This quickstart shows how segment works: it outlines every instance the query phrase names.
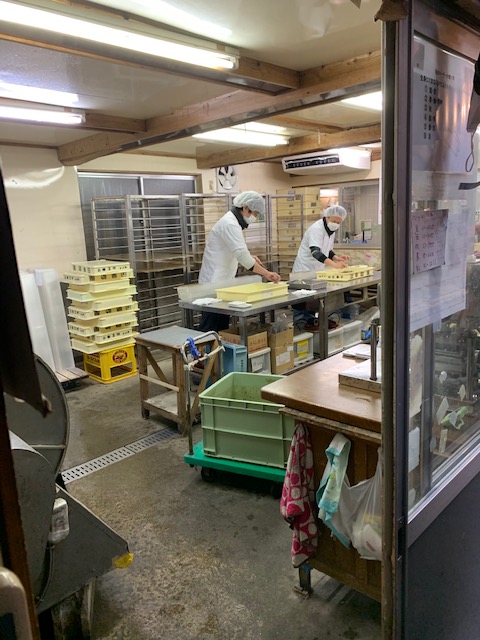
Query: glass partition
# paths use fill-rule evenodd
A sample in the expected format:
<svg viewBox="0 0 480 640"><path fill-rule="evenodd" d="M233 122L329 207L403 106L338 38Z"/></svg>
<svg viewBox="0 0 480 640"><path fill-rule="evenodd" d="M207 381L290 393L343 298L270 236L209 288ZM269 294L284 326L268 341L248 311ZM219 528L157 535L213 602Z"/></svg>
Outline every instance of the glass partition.
<svg viewBox="0 0 480 640"><path fill-rule="evenodd" d="M449 52L420 37L415 37L413 50L412 169L412 202L410 220L410 383L408 468L409 472L408 504L410 509L421 506L423 500L453 472L470 448L477 446L480 433L479 379L480 327L480 261L476 258L475 229L478 190L468 187L477 180L478 142L473 132L466 131L474 69L471 61Z"/></svg>

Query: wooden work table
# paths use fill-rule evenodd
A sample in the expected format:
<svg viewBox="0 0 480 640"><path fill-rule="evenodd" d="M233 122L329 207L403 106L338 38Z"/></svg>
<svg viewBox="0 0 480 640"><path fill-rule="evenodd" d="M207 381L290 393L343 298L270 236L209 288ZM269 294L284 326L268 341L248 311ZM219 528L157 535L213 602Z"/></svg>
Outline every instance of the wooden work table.
<svg viewBox="0 0 480 640"><path fill-rule="evenodd" d="M374 476L377 463L377 452L381 442L381 394L341 385L338 381L338 374L348 368L354 366L360 361L337 354L325 360L317 362L263 388L261 394L264 399L285 405L284 413L293 417L297 423L301 423L308 427L313 451L315 474L315 490L317 490L327 462L325 451L336 433L341 433L352 442L347 473L351 485ZM299 569L300 587L306 592L311 592L310 569L314 568L377 600L381 600L381 562L362 560L353 546L348 549L330 535L330 530L319 521L319 543L316 556Z"/></svg>

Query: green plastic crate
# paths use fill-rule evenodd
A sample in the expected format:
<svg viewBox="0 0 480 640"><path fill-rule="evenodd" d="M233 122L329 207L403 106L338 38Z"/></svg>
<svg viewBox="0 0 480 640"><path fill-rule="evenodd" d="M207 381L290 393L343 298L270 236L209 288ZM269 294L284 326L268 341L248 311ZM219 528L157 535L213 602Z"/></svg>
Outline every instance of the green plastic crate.
<svg viewBox="0 0 480 640"><path fill-rule="evenodd" d="M200 401L204 451L206 455L283 468L287 463L291 441L295 427L293 418L279 414L279 410L283 405L269 402L261 398L261 388L285 376L277 375L233 372L226 375L200 394Z"/></svg>

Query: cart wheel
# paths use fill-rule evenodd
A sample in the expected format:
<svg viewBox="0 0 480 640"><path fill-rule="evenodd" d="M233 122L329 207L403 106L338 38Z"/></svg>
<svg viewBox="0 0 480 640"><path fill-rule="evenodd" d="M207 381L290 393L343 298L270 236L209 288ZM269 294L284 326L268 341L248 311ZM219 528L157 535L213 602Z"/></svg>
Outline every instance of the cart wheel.
<svg viewBox="0 0 480 640"><path fill-rule="evenodd" d="M273 498L276 499L280 499L282 495L282 489L283 485L275 482L270 487L270 492Z"/></svg>
<svg viewBox="0 0 480 640"><path fill-rule="evenodd" d="M202 467L201 470L201 476L204 481L211 483L215 482L216 478L216 473L215 469Z"/></svg>
<svg viewBox="0 0 480 640"><path fill-rule="evenodd" d="M148 409L142 408L142 418L147 419L148 419L150 415L150 411Z"/></svg>

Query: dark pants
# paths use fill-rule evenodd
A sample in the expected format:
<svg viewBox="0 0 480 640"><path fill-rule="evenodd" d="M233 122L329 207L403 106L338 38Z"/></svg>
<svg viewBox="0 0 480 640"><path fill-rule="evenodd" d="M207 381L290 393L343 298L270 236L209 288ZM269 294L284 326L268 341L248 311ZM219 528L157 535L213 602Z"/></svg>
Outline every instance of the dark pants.
<svg viewBox="0 0 480 640"><path fill-rule="evenodd" d="M225 329L228 329L230 321L230 317L228 315L218 314L210 312L202 312L202 316L199 327L199 330L203 332L212 331L218 332Z"/></svg>

